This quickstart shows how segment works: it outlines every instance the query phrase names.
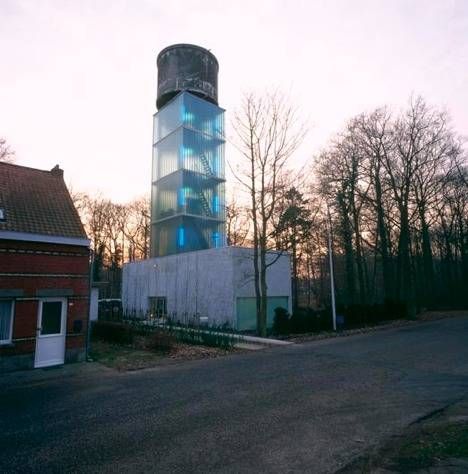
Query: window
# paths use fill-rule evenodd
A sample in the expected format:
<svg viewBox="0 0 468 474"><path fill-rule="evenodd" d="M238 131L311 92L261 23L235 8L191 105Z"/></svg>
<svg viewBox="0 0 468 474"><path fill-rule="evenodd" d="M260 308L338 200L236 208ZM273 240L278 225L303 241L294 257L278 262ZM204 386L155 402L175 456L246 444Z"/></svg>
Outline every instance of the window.
<svg viewBox="0 0 468 474"><path fill-rule="evenodd" d="M150 317L154 318L158 318L165 317L167 314L167 306L166 297L149 297L149 305Z"/></svg>
<svg viewBox="0 0 468 474"><path fill-rule="evenodd" d="M62 326L62 301L42 301L41 328L41 335L50 335L61 334L63 329Z"/></svg>
<svg viewBox="0 0 468 474"><path fill-rule="evenodd" d="M13 300L0 300L0 344L5 344L11 342L12 335L13 317Z"/></svg>

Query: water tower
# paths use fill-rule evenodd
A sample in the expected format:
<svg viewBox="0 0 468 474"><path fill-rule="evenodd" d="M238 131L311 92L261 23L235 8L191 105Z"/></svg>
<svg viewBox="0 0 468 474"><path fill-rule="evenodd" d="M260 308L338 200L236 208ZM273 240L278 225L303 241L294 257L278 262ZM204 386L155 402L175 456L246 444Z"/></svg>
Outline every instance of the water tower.
<svg viewBox="0 0 468 474"><path fill-rule="evenodd" d="M218 106L217 91L218 61L211 52L198 46L187 44L176 44L163 49L157 57L158 75L157 112L154 116L151 209L151 258L191 251L225 246L225 203L224 110Z"/></svg>
<svg viewBox="0 0 468 474"><path fill-rule="evenodd" d="M226 245L225 226L225 203L224 110L218 107L218 92L217 88L218 62L212 53L202 47L186 44L178 44L164 48L157 57L158 75L157 112L154 116L151 212L151 258L124 264L122 280L122 304L125 312L143 318L149 315L170 316L172 320L186 323L188 318L198 324L203 321L216 326L226 325L239 330L255 330L257 322L256 310L255 275L253 264L254 249ZM267 251L268 327L272 327L275 308L282 307L291 312L290 255Z"/></svg>

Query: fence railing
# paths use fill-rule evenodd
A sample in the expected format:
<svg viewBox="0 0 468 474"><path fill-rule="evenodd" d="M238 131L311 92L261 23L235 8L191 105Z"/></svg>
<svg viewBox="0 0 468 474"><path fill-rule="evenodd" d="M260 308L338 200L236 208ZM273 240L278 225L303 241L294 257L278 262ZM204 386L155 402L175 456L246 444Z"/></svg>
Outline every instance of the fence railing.
<svg viewBox="0 0 468 474"><path fill-rule="evenodd" d="M181 315L174 313L160 317L155 317L149 313L145 314L141 313L119 313L113 312L108 314L100 316L99 321L120 323L130 328L136 334L144 336L148 336L158 331L170 334L178 342L196 345L203 345L228 349L232 348L237 343L243 340L243 336L235 331L226 324L217 326L207 324L208 318L202 316L198 313L193 314L185 313Z"/></svg>

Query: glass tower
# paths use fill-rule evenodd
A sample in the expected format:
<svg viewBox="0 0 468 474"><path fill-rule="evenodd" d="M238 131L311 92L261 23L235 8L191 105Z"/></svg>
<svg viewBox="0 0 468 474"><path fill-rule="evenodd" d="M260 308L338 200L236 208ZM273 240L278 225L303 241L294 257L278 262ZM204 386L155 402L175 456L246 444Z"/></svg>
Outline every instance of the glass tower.
<svg viewBox="0 0 468 474"><path fill-rule="evenodd" d="M165 105L154 115L151 212L151 257L162 256L196 250L220 247L225 245L225 223L224 110L216 105L186 91L182 91Z"/></svg>

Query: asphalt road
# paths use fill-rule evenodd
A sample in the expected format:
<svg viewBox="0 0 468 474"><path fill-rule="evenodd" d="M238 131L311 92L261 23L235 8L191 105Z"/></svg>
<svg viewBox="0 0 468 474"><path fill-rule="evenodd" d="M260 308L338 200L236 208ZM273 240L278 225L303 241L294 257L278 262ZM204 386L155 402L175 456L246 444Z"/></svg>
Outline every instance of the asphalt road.
<svg viewBox="0 0 468 474"><path fill-rule="evenodd" d="M419 419L468 395L468 316L368 334L234 355L217 359L195 361L157 369L120 374L95 364L75 365L53 370L12 374L0 377L0 472L70 472L241 473L334 472L364 451L380 443Z"/></svg>

